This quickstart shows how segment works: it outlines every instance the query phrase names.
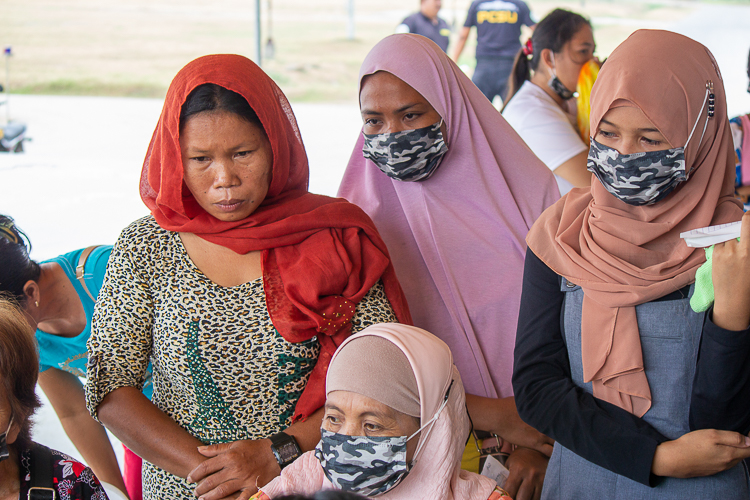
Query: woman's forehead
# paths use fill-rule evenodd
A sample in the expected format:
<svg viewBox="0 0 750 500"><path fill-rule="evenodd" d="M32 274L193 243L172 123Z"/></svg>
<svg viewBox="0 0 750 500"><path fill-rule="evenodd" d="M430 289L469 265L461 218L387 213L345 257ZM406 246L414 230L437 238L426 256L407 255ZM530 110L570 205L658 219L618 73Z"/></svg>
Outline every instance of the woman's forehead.
<svg viewBox="0 0 750 500"><path fill-rule="evenodd" d="M362 80L360 94L360 106L363 110L369 105L377 105L380 107L389 107L398 108L408 104L429 104L426 98L415 89L398 77L386 71L378 71L372 74L364 76Z"/></svg>
<svg viewBox="0 0 750 500"><path fill-rule="evenodd" d="M366 415L370 415L395 420L397 416L398 412L394 409L370 397L359 394L351 391L339 390L330 392L327 396L326 409L335 409L344 413L352 417L356 417Z"/></svg>

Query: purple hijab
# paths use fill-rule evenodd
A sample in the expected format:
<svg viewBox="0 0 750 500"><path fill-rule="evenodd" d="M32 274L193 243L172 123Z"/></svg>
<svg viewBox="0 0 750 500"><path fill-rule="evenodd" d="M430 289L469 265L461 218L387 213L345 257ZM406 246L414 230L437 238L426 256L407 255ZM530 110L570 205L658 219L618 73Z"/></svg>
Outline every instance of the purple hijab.
<svg viewBox="0 0 750 500"><path fill-rule="evenodd" d="M512 396L511 378L514 344L521 290L526 234L538 216L560 196L553 174L534 154L479 90L435 43L419 35L399 34L386 37L370 51L361 68L360 79L377 71L387 71L413 87L435 108L446 124L448 150L436 172L427 181L406 182L388 178L362 154L363 136L359 137L337 194L361 207L373 220L387 245L400 282L406 295L415 325L433 333L447 343L469 394L495 398Z"/></svg>

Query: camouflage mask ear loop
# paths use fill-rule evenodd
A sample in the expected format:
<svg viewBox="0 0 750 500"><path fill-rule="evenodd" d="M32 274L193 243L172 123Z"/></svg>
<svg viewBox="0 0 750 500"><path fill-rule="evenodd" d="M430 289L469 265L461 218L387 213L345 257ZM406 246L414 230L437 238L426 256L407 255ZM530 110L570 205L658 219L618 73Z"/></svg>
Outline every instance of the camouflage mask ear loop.
<svg viewBox="0 0 750 500"><path fill-rule="evenodd" d="M696 129L707 102L708 102L708 108L707 117L705 121L699 144L701 143L706 131L709 119L714 116L715 106L715 96L713 93L713 82L709 79L706 83L706 90L703 102L697 118L683 149L685 151ZM695 164L686 174L686 178L687 180L694 169L695 169Z"/></svg>
<svg viewBox="0 0 750 500"><path fill-rule="evenodd" d="M17 233L13 230L15 226L12 222L7 221L0 221L0 237L4 238L14 244L21 244L21 241Z"/></svg>
<svg viewBox="0 0 750 500"><path fill-rule="evenodd" d="M447 406L450 393L454 383L453 378L450 384L439 407L431 419L420 426L420 428L407 438L407 442L421 432L422 430L427 429L423 437L421 436L416 450L415 451L414 456L410 464L408 464L409 468L413 467L417 460L418 456L432 429L432 425L439 417L444 408Z"/></svg>

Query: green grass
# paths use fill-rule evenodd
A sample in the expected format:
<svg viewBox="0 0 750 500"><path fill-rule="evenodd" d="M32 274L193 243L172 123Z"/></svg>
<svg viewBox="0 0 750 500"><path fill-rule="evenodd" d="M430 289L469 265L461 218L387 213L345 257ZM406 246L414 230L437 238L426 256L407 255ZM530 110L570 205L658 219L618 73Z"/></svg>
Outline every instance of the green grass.
<svg viewBox="0 0 750 500"><path fill-rule="evenodd" d="M58 80L38 82L24 85L20 87L10 89L13 94L69 95L109 96L163 98L167 92L163 85L156 84L136 83L107 83L91 80L58 79Z"/></svg>

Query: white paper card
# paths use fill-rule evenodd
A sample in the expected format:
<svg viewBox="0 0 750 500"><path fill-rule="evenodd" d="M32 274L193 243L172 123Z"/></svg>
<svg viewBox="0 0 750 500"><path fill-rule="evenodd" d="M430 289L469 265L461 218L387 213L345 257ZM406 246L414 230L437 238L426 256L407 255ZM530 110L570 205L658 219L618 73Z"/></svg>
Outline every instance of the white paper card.
<svg viewBox="0 0 750 500"><path fill-rule="evenodd" d="M697 248L702 248L734 239L740 237L742 220L735 222L701 228L681 233L679 236L685 240L687 246Z"/></svg>
<svg viewBox="0 0 750 500"><path fill-rule="evenodd" d="M509 475L509 470L497 459L490 455L487 457L481 472L481 475L488 477L496 481L497 485L501 488L503 488Z"/></svg>

